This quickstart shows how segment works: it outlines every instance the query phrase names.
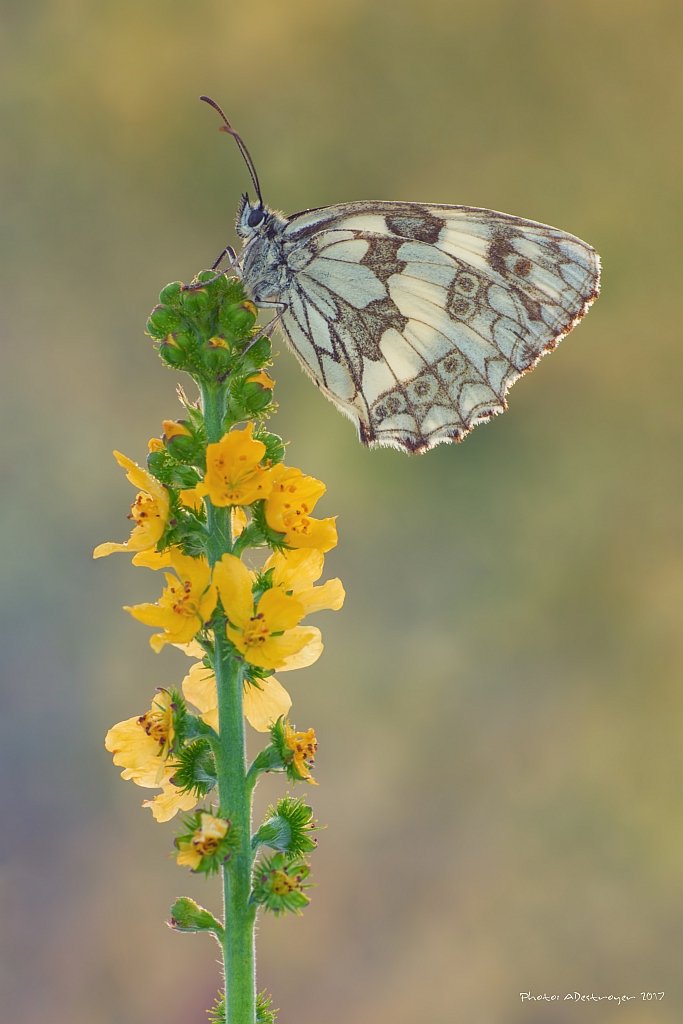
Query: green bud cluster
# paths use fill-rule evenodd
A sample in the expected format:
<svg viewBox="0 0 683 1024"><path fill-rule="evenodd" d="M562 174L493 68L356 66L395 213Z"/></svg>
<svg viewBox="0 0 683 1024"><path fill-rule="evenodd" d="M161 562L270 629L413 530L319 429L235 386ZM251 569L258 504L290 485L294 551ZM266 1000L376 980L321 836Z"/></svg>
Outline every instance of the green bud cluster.
<svg viewBox="0 0 683 1024"><path fill-rule="evenodd" d="M269 363L271 355L270 340L259 333L256 323L257 309L246 296L241 282L236 278L216 277L210 270L198 274L191 288L175 281L161 291L159 304L153 309L147 322L147 332L158 345L159 354L165 363L176 370L184 370L200 383L220 386L227 381L228 403L231 422L263 417L272 410L272 389L257 379L260 371ZM187 454L192 462L192 447L182 441L176 456Z"/></svg>

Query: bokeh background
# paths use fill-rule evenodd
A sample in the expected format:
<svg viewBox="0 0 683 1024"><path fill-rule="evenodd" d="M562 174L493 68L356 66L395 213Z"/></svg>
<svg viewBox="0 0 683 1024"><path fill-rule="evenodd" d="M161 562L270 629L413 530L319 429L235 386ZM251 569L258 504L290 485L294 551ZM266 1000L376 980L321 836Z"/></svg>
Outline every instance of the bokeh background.
<svg viewBox="0 0 683 1024"><path fill-rule="evenodd" d="M283 1022L565 1024L581 1021L677 1024L683 1019L683 810L681 290L683 8L677 0L418 0L253 0L243 3L35 1L2 11L2 363L3 519L1 979L3 1017L14 1024L189 1024L202 1021L219 982L211 940L174 934L163 923L174 896L185 892L217 908L218 888L180 872L169 857L174 826L159 826L139 806L143 792L121 781L101 743L110 724L145 710L153 686L178 684L186 665L176 651L154 657L145 630L120 611L121 604L154 598L158 580L119 557L93 564L89 552L99 540L123 538L131 490L109 454L114 446L141 461L163 418L178 415L174 374L161 366L142 328L161 286L207 266L228 240L247 171L197 95L206 91L222 102L254 153L268 202L288 212L356 198L408 199L481 205L555 224L589 239L604 256L604 293L579 330L512 391L510 411L459 445L416 457L361 448L350 425L317 393L279 342L277 430L291 440L291 460L329 484L323 514L339 514L341 544L327 561L349 590L345 611L322 622L328 650L318 664L290 681L297 725L315 725L321 742L314 806L326 828L313 866L318 887L305 917L260 923L259 981L273 992ZM522 992L637 996L628 1005L520 1002ZM259 806L282 790L280 782L260 792ZM661 1003L642 1002L640 992L666 992Z"/></svg>

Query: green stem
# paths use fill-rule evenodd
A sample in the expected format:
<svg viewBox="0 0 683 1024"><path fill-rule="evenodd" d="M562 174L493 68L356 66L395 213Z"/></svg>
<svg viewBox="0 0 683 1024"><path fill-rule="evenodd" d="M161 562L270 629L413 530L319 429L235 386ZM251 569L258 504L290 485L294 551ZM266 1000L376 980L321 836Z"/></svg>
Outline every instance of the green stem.
<svg viewBox="0 0 683 1024"><path fill-rule="evenodd" d="M223 618L215 633L214 666L218 691L219 739L214 746L216 761L220 813L229 818L239 840L238 848L223 869L224 920L225 924L222 944L226 993L226 1024L254 1024L256 1017L255 946L254 928L256 908L250 903L252 860L251 840L253 783L247 777L243 701L243 665L229 653ZM213 507L208 501L207 522L209 536L208 559L212 566L232 548L229 509ZM216 442L222 437L226 395L225 387L202 385L202 402L208 443Z"/></svg>
<svg viewBox="0 0 683 1024"><path fill-rule="evenodd" d="M254 939L255 907L249 903L252 862L251 839L251 805L252 787L247 785L243 710L242 706L243 666L229 654L224 636L216 632L215 668L218 690L219 728L220 739L216 760L221 813L229 817L239 837L239 847L223 869L225 924L223 947L226 988L226 1024L255 1024L255 943Z"/></svg>
<svg viewBox="0 0 683 1024"><path fill-rule="evenodd" d="M209 500L207 504L208 558L211 567L221 558L224 553L232 551L232 541L230 527L230 510L226 507L214 507ZM208 443L215 443L223 437L223 420L226 402L226 386L201 384L202 406Z"/></svg>

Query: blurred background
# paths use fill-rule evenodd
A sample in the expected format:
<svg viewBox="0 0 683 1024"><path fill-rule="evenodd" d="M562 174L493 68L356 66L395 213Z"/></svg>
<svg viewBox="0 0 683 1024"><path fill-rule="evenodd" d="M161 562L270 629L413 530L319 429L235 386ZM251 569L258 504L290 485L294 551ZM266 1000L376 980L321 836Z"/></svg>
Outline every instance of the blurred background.
<svg viewBox="0 0 683 1024"><path fill-rule="evenodd" d="M175 896L188 893L216 910L219 888L180 871L170 857L174 825L158 826L140 805L144 792L121 782L102 741L111 724L146 710L154 686L178 684L187 664L175 651L153 656L145 630L119 607L156 597L158 581L121 556L93 563L94 544L126 536L131 490L110 455L114 446L141 462L163 418L179 416L175 374L162 367L142 329L162 285L205 268L228 241L247 170L198 94L208 92L223 104L252 151L268 203L287 212L354 199L406 199L484 206L551 223L588 239L604 256L604 292L584 324L511 393L510 411L466 440L420 457L362 449L350 424L311 386L279 339L275 372L281 411L272 426L291 441L290 460L329 485L320 514L339 514L340 544L327 563L348 587L344 613L321 619L327 651L316 667L289 677L296 724L319 732L318 790L307 791L323 824L311 906L303 918L260 922L259 985L272 991L281 1022L565 1024L579 1020L679 1023L683 1017L683 818L681 288L683 8L676 0L530 0L203 2L35 2L5 7L2 17L3 427L2 789L0 990L11 1024L201 1023L220 981L210 939L175 935L163 924ZM629 1005L520 1002L522 992L637 996ZM284 789L277 779L259 792L259 809ZM662 1002L642 1002L640 992L666 992Z"/></svg>

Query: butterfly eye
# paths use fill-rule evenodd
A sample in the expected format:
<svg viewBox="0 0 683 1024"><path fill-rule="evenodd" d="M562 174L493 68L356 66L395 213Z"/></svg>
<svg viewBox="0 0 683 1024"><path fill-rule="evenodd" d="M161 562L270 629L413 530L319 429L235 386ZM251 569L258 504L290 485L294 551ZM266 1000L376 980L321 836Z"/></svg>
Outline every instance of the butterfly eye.
<svg viewBox="0 0 683 1024"><path fill-rule="evenodd" d="M265 216L265 212L262 207L258 207L250 211L247 220L248 227L256 227L262 222Z"/></svg>

